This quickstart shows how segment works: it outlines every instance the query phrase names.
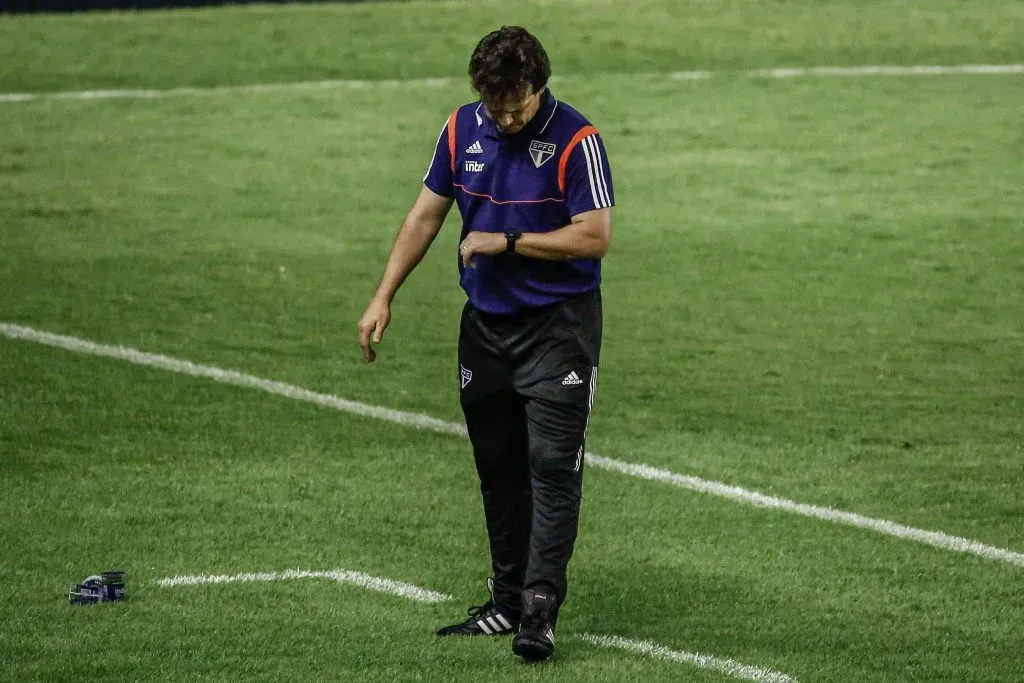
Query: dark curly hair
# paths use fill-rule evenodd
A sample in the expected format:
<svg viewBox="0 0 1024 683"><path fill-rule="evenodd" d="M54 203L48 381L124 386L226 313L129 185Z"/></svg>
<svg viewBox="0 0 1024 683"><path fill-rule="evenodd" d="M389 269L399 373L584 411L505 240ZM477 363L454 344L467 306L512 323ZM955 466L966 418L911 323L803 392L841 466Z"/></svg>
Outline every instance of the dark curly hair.
<svg viewBox="0 0 1024 683"><path fill-rule="evenodd" d="M484 100L496 101L512 96L522 96L531 90L536 93L547 84L551 71L549 59L539 40L525 29L517 26L505 26L488 34L478 43L470 59L469 72L473 87Z"/></svg>

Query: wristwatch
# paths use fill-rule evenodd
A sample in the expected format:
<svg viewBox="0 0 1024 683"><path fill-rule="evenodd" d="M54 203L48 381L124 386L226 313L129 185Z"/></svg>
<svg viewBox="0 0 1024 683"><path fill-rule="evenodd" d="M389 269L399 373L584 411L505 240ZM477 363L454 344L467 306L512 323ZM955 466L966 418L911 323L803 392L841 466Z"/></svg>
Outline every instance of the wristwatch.
<svg viewBox="0 0 1024 683"><path fill-rule="evenodd" d="M516 242L522 235L522 233L518 231L505 231L506 243L506 254L514 254L516 251Z"/></svg>

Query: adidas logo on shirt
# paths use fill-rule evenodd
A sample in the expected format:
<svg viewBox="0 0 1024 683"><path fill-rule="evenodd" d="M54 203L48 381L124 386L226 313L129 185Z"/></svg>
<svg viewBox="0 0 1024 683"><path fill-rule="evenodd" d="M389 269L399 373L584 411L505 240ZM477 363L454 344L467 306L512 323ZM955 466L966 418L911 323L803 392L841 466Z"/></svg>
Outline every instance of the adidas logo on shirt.
<svg viewBox="0 0 1024 683"><path fill-rule="evenodd" d="M483 148L479 140L478 140L466 149L466 153L473 154L480 154L484 153Z"/></svg>
<svg viewBox="0 0 1024 683"><path fill-rule="evenodd" d="M583 383L583 380L581 380L575 371L572 371L563 379L562 384L567 386L572 385L579 385Z"/></svg>

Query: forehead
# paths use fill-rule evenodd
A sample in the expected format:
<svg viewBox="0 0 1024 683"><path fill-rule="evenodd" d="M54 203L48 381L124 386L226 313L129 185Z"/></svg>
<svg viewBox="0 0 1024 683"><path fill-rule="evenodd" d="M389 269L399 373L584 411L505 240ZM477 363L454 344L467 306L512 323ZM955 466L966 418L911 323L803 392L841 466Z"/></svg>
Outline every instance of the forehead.
<svg viewBox="0 0 1024 683"><path fill-rule="evenodd" d="M508 95L501 97L490 99L484 99L484 103L488 110L492 112L512 112L521 110L525 108L529 101L535 94L531 88L527 88L526 92Z"/></svg>

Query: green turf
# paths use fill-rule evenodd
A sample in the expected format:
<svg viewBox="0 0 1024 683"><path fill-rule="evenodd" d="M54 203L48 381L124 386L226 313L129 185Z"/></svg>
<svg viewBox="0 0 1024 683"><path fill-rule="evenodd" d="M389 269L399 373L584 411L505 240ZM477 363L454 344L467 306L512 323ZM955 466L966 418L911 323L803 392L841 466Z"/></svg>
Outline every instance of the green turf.
<svg viewBox="0 0 1024 683"><path fill-rule="evenodd" d="M434 642L430 631L481 596L486 543L467 443L246 390L0 337L0 578L9 588L0 599L0 680L730 680L718 674L596 647L575 637L586 632L640 639L783 671L803 681L1019 681L1024 615L1019 567L589 469L579 546L555 664L535 670L515 666L506 642ZM605 267L606 340L590 447L601 454L1023 551L1024 278L1024 164L1020 163L1024 76L766 80L727 75L692 83L628 74L687 68L735 69L794 64L1020 62L1020 3L996 3L715 3L651 3L629 14L613 3L523 5L517 20L551 33L572 15L593 28L549 45L558 71L574 73L555 92L587 113L603 132L617 181L616 233ZM196 95L154 100L0 103L0 320L237 370L379 405L459 420L454 353L461 294L454 276L458 221L453 218L396 303L394 322L375 366L362 365L354 331L403 213L414 197L439 125L467 88L455 85ZM0 19L0 91L458 74L477 34L515 14L495 5L408 4L349 7L296 7ZM430 607L325 581L161 589L153 582L174 574L279 570L350 568L453 594L456 602ZM129 603L75 610L63 603L64 583L115 565L129 570ZM403 52L457 12L465 23L414 61ZM277 29L284 35L278 51L260 49Z"/></svg>
<svg viewBox="0 0 1024 683"><path fill-rule="evenodd" d="M817 65L1002 63L1022 60L1021 33L1024 28L1024 4L1013 0L985 0L981 2L882 0L658 0L624 3L620 0L517 1L474 0L470 2L417 2L294 6L290 8L251 6L217 10L103 13L74 17L0 17L0 90L29 91L108 87L155 87L349 78L402 78L464 75L470 52L483 34L503 24L525 24L544 41L560 74L754 68Z"/></svg>

